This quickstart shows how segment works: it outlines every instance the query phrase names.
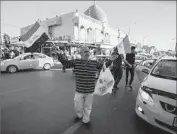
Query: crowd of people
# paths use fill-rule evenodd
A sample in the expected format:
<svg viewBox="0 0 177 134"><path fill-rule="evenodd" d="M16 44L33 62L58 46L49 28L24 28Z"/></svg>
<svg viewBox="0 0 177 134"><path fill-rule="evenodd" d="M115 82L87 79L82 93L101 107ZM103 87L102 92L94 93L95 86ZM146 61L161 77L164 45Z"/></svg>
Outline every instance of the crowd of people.
<svg viewBox="0 0 177 134"><path fill-rule="evenodd" d="M7 59L11 59L23 53L23 49L21 47L17 47L11 46L9 47L1 47L0 52L0 59L4 60Z"/></svg>

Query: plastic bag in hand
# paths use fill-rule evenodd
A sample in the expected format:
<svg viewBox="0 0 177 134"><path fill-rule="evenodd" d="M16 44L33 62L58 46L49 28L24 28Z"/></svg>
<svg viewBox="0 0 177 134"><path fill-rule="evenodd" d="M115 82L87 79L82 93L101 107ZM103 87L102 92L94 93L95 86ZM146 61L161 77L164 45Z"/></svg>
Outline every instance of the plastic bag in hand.
<svg viewBox="0 0 177 134"><path fill-rule="evenodd" d="M114 79L111 72L109 68L105 68L101 70L99 78L96 84L94 94L100 96L102 96L108 93L112 93L112 89L114 84Z"/></svg>

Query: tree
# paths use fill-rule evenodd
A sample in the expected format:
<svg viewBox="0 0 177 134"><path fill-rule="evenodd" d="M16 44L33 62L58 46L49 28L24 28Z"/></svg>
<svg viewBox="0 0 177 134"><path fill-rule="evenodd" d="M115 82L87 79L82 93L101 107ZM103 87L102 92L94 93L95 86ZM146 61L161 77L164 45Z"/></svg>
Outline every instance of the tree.
<svg viewBox="0 0 177 134"><path fill-rule="evenodd" d="M10 42L10 36L8 34L4 33L3 38L5 46L9 48Z"/></svg>

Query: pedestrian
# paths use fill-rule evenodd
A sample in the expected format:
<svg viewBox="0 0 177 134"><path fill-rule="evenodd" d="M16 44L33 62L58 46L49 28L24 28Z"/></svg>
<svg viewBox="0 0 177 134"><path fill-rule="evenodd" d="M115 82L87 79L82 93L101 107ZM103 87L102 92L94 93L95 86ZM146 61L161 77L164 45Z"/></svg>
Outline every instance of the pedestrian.
<svg viewBox="0 0 177 134"><path fill-rule="evenodd" d="M9 53L9 49L7 47L4 49L4 53L5 59L9 59L10 57Z"/></svg>
<svg viewBox="0 0 177 134"><path fill-rule="evenodd" d="M124 61L124 57L123 54L119 54L118 51L117 47L116 46L113 50L113 52L111 56L111 59L113 63L112 71L114 76L115 83L113 89L114 94L119 88L118 85L122 77L123 73L122 65L122 61L128 64L126 65L130 65L129 64L125 59Z"/></svg>
<svg viewBox="0 0 177 134"><path fill-rule="evenodd" d="M131 53L126 54L126 58L127 62L131 65L127 65L126 63L126 87L128 87L129 86L131 90L133 89L132 84L132 83L134 79L135 65L135 48L133 45L131 48ZM131 76L129 83L129 84L128 86L128 82L129 72Z"/></svg>
<svg viewBox="0 0 177 134"><path fill-rule="evenodd" d="M64 62L68 60L68 56L67 56L66 52L63 52L62 56L64 60L62 61L63 63L62 62L63 65L63 69L62 67L63 72L66 72L66 67Z"/></svg>
<svg viewBox="0 0 177 134"><path fill-rule="evenodd" d="M90 116L92 108L93 96L93 94L96 82L96 78L95 78L97 70L101 70L102 66L103 68L103 63L100 63L95 60L92 60L89 58L90 56L89 48L85 46L84 46L80 48L81 59L69 60L65 61L64 63L66 68L71 68L73 67L75 71L75 78L76 88L74 100L76 116L76 120L78 120L82 119L83 123L90 125ZM108 66L108 64L105 65Z"/></svg>
<svg viewBox="0 0 177 134"><path fill-rule="evenodd" d="M81 56L78 52L77 50L76 52L76 59L81 59Z"/></svg>

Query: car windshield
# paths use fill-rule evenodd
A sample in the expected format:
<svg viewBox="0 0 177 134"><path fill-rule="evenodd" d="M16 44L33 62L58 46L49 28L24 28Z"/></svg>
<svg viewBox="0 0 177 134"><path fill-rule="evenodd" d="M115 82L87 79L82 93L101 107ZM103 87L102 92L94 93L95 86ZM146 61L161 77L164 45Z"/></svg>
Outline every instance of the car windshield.
<svg viewBox="0 0 177 134"><path fill-rule="evenodd" d="M176 68L177 60L161 60L154 68L151 74L152 75L154 76L168 79L177 80L177 73Z"/></svg>
<svg viewBox="0 0 177 134"><path fill-rule="evenodd" d="M14 59L18 59L23 58L23 57L28 55L29 54L26 53L22 54L18 56L13 58Z"/></svg>
<svg viewBox="0 0 177 134"><path fill-rule="evenodd" d="M14 59L18 59L22 57L22 55L19 55L19 56L12 58Z"/></svg>

